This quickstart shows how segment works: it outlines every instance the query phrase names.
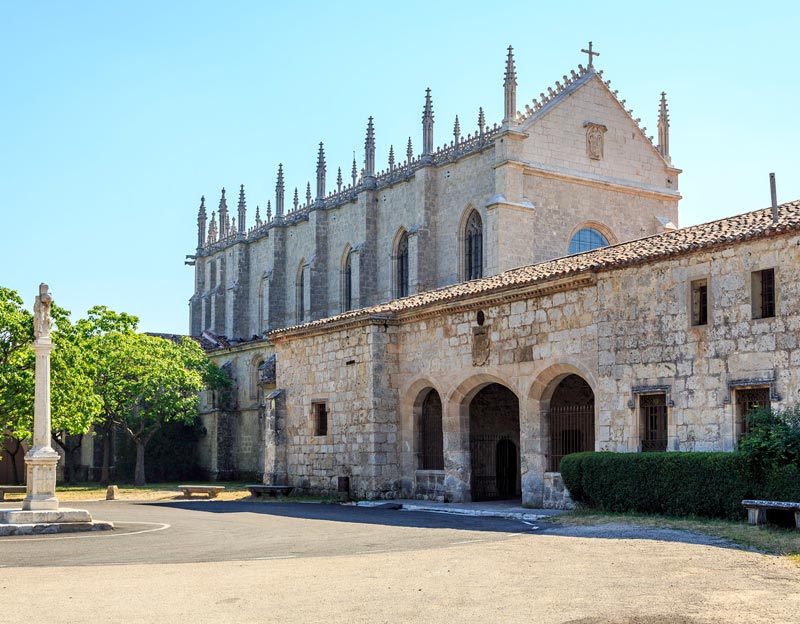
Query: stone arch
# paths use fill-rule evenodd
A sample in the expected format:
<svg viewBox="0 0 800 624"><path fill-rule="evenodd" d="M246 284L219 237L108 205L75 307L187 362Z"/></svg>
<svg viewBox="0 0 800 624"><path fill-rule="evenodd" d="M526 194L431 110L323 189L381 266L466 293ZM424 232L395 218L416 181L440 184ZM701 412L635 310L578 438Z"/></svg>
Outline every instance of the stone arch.
<svg viewBox="0 0 800 624"><path fill-rule="evenodd" d="M266 356L260 353L255 353L250 359L249 366L248 364L249 394L251 399L259 399L260 381L260 367L266 361Z"/></svg>
<svg viewBox="0 0 800 624"><path fill-rule="evenodd" d="M470 376L448 392L447 397L447 402L454 405L461 407L470 402L479 391L490 384L495 383L506 386L521 400L522 396L518 389L508 380L498 375L489 372L485 372Z"/></svg>
<svg viewBox="0 0 800 624"><path fill-rule="evenodd" d="M545 461L545 471L557 472L562 457L567 454L580 451L591 451L595 449L598 427L598 405L595 399L597 384L593 375L582 366L574 362L560 362L552 365L541 371L532 385L529 394L533 408L540 413L542 449Z"/></svg>
<svg viewBox="0 0 800 624"><path fill-rule="evenodd" d="M618 243L618 239L610 228L605 224L601 222L593 220L587 220L575 227L570 234L567 241L567 248L566 253L569 253L569 247L576 234L582 230L587 229L596 231L604 237L608 243L608 245L614 245Z"/></svg>
<svg viewBox="0 0 800 624"><path fill-rule="evenodd" d="M409 276L409 235L406 228L400 227L395 235L392 244L392 278L393 298L399 298L408 296L410 283Z"/></svg>
<svg viewBox="0 0 800 624"><path fill-rule="evenodd" d="M472 501L515 498L521 494L521 453L520 401L517 394L507 385L494 382L482 386L475 392L469 394L468 415L470 497Z"/></svg>
<svg viewBox="0 0 800 624"><path fill-rule="evenodd" d="M340 311L345 312L351 310L353 302L352 265L352 247L348 242L345 246L340 262Z"/></svg>
<svg viewBox="0 0 800 624"><path fill-rule="evenodd" d="M400 391L400 412L401 428L400 432L402 469L408 480L404 495L440 500L444 500L444 467L435 471L422 469L419 454L419 425L422 414L424 401L431 392L435 392L440 398L442 405L441 413L442 441L442 457L444 458L444 394L439 386L428 377L420 377Z"/></svg>
<svg viewBox="0 0 800 624"><path fill-rule="evenodd" d="M484 219L480 212L472 204L468 204L462 213L458 228L458 269L460 279L465 281L483 277L483 269L485 262L484 245L485 239L484 234Z"/></svg>

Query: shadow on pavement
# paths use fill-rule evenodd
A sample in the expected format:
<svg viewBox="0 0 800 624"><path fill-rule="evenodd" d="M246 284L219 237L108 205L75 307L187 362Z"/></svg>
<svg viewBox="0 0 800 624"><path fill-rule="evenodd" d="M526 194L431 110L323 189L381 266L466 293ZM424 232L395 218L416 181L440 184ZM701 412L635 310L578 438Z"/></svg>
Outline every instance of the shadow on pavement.
<svg viewBox="0 0 800 624"><path fill-rule="evenodd" d="M515 533L576 538L645 540L696 544L731 549L739 549L739 547L723 539L691 532L662 528L641 527L634 524L618 523L576 526L554 524L545 519L532 522L493 517L481 517L423 511L405 511L396 509L329 504L276 502L220 501L200 501L166 502L162 501L142 504L218 514L237 513L250 513L289 518L413 528L424 528Z"/></svg>
<svg viewBox="0 0 800 624"><path fill-rule="evenodd" d="M250 513L289 518L366 524L414 528L425 528L517 533L522 531L526 532L532 527L518 520L501 518L467 516L444 513L361 507L336 504L273 502L225 501L199 501L171 502L153 502L139 503L146 506L165 507L218 514L239 513Z"/></svg>

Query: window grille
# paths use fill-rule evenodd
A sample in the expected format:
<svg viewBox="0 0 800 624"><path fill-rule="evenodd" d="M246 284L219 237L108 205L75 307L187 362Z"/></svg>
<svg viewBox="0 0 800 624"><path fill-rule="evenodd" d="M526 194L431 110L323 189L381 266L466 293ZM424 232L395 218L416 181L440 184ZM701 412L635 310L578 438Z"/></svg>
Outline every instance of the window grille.
<svg viewBox="0 0 800 624"><path fill-rule="evenodd" d="M775 290L774 269L770 268L752 273L751 297L752 315L754 319L770 318L775 316Z"/></svg>
<svg viewBox="0 0 800 624"><path fill-rule="evenodd" d="M770 391L769 387L760 387L756 388L736 388L736 400L737 418L739 425L741 434L744 435L749 432L749 427L748 416L761 409L769 408L771 406L770 397Z"/></svg>
<svg viewBox="0 0 800 624"><path fill-rule="evenodd" d="M444 470L442 416L442 404L438 392L431 389L423 401L419 424L419 448L420 458L419 465L421 470Z"/></svg>
<svg viewBox="0 0 800 624"><path fill-rule="evenodd" d="M666 394L661 393L657 394L640 395L639 401L641 429L641 448L643 452L667 450L667 420L668 416Z"/></svg>
<svg viewBox="0 0 800 624"><path fill-rule="evenodd" d="M706 279L696 280L691 282L692 326L703 326L708 324L708 284Z"/></svg>
<svg viewBox="0 0 800 624"><path fill-rule="evenodd" d="M561 459L568 454L594 450L594 402L585 404L573 405L564 405L550 408L549 412L550 442L550 452L548 460L548 470L552 472L559 472Z"/></svg>

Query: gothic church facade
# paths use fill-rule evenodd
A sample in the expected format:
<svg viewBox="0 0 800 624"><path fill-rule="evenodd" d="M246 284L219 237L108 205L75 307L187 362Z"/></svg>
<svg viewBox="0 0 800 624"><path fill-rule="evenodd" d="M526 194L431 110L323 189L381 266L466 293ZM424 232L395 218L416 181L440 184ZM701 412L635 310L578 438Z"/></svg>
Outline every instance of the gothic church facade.
<svg viewBox="0 0 800 624"><path fill-rule="evenodd" d="M525 504L559 506L569 501L558 476L560 458L573 451L599 449L623 451L733 449L744 427L743 415L756 405L779 404L796 384L798 292L790 278L798 261L798 203L678 230L678 173L669 156L669 123L662 93L655 145L593 65L590 60L517 112L515 62L509 48L504 83L504 119L487 127L481 110L477 130L463 137L456 119L452 141L434 150L432 100L427 92L422 119L422 151L399 163L390 149L388 169L376 172L373 119L368 123L363 171L329 193L323 145L318 151L316 195L285 210L283 170L279 167L274 210L248 228L243 188L235 218L229 215L225 195L209 221L201 202L190 328L235 381L233 391L204 398L202 461L213 477L251 476L317 493L332 490L346 476L354 495L371 498L408 496L457 501L520 496Z"/></svg>

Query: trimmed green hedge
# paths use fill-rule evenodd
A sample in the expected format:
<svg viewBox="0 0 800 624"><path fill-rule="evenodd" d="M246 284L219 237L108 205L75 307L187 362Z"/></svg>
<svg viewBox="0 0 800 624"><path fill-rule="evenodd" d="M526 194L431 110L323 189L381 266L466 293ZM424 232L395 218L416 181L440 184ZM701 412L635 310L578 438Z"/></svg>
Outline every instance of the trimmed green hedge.
<svg viewBox="0 0 800 624"><path fill-rule="evenodd" d="M574 501L606 511L619 512L631 511L676 516L699 516L729 518L742 518L745 513L741 505L742 499L753 498L763 489L757 486L746 458L740 453L701 453L693 452L629 453L590 452L568 455L561 461L561 476ZM790 475L782 475L784 483Z"/></svg>

